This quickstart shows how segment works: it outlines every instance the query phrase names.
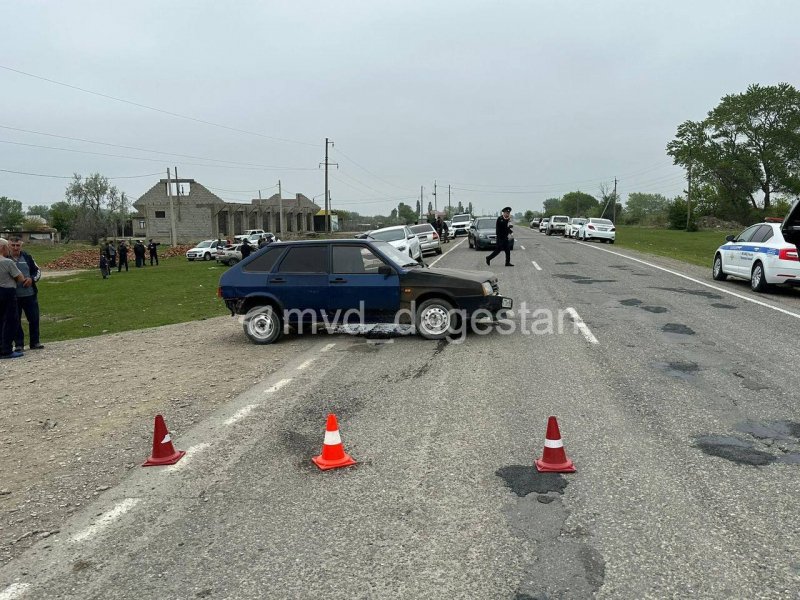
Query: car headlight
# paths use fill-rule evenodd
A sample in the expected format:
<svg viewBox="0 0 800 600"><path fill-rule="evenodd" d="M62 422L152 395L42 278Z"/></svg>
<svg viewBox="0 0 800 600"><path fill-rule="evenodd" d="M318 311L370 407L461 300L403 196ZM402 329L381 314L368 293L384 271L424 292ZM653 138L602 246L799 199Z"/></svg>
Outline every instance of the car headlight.
<svg viewBox="0 0 800 600"><path fill-rule="evenodd" d="M487 235L483 233L480 233L479 236L481 238L487 238Z"/></svg>
<svg viewBox="0 0 800 600"><path fill-rule="evenodd" d="M493 294L493 290L490 282L483 282L482 285L483 295L487 296Z"/></svg>

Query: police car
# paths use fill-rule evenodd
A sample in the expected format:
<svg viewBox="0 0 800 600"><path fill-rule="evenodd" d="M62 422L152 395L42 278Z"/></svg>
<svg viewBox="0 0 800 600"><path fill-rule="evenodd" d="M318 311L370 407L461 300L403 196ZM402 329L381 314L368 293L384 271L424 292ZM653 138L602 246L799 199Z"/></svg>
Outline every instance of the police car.
<svg viewBox="0 0 800 600"><path fill-rule="evenodd" d="M712 273L714 280L725 280L728 276L750 280L751 289L757 292L765 292L774 284L787 284L793 286L800 286L800 265L797 247L785 240L781 227L781 219L768 218L763 222L750 226L737 236L728 236L725 243L715 251Z"/></svg>

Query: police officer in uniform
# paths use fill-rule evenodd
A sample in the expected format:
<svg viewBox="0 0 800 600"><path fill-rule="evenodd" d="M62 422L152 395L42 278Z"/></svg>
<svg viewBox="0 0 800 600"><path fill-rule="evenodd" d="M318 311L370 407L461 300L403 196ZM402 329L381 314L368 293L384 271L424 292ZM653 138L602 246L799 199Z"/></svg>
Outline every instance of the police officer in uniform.
<svg viewBox="0 0 800 600"><path fill-rule="evenodd" d="M486 257L486 264L490 265L491 260L501 252L505 252L505 266L511 267L515 266L511 262L511 244L510 237L513 225L510 219L511 213L511 207L504 207L501 212L501 216L498 217L496 223L496 249Z"/></svg>

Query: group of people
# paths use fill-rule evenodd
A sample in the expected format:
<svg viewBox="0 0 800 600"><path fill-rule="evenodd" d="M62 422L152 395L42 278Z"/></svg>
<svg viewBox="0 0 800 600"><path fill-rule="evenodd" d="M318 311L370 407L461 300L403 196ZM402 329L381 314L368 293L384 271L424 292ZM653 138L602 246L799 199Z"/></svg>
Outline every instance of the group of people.
<svg viewBox="0 0 800 600"><path fill-rule="evenodd" d="M433 226L443 243L449 243L449 228L446 221L443 220L441 216L439 216L434 223Z"/></svg>
<svg viewBox="0 0 800 600"><path fill-rule="evenodd" d="M113 268L117 267L118 272L121 272L123 267L128 271L128 258L129 246L123 238L116 247L113 242L107 241L102 247L99 266L102 275L104 279L108 278ZM146 247L140 239L132 247L135 260L136 268L145 267L146 254L149 254L150 266L159 266L158 250L159 242L155 242L151 237Z"/></svg>
<svg viewBox="0 0 800 600"><path fill-rule="evenodd" d="M36 283L41 278L41 271L33 258L29 253L22 250L22 240L18 237L12 237L10 241L0 236L0 359L22 358L25 339L22 318L23 312L28 323L29 335L29 350L38 350L44 348L39 339L39 319L38 291Z"/></svg>

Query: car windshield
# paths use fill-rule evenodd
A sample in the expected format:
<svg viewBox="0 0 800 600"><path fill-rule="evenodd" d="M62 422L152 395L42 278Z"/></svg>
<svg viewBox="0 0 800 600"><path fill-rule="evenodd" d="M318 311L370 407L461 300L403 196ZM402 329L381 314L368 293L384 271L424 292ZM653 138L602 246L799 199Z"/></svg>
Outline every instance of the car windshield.
<svg viewBox="0 0 800 600"><path fill-rule="evenodd" d="M588 221L585 219L573 219L572 222L572 224L581 225L586 223Z"/></svg>
<svg viewBox="0 0 800 600"><path fill-rule="evenodd" d="M405 239L405 231L402 229L391 229L393 230L388 230L373 232L369 236L376 240L389 241L394 241L401 240Z"/></svg>
<svg viewBox="0 0 800 600"><path fill-rule="evenodd" d="M204 241L195 246L198 248L206 248L211 246L213 242L211 241Z"/></svg>
<svg viewBox="0 0 800 600"><path fill-rule="evenodd" d="M555 222L561 223L565 223L569 221L568 217L554 217L552 221Z"/></svg>
<svg viewBox="0 0 800 600"><path fill-rule="evenodd" d="M424 233L428 233L435 229L429 224L422 224L420 225L411 226L410 229L413 233L417 234Z"/></svg>
<svg viewBox="0 0 800 600"><path fill-rule="evenodd" d="M402 252L387 242L383 241L374 242L376 248L377 248L392 262L394 266L401 268L420 267L418 263L409 257L406 253Z"/></svg>
<svg viewBox="0 0 800 600"><path fill-rule="evenodd" d="M495 219L477 219L475 225L476 229L487 229L494 228L496 223Z"/></svg>

